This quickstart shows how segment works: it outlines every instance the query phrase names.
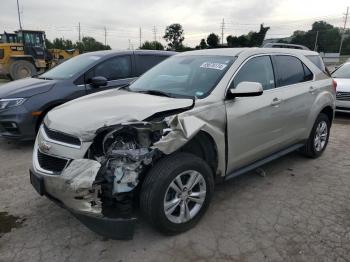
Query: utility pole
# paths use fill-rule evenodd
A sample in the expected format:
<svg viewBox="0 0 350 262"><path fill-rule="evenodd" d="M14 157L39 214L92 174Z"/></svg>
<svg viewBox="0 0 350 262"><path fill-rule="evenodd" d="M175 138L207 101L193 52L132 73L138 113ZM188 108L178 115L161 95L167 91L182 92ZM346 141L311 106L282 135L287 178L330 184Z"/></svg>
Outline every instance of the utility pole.
<svg viewBox="0 0 350 262"><path fill-rule="evenodd" d="M317 45L318 41L319 31L317 31L316 36L314 48L314 51L317 51Z"/></svg>
<svg viewBox="0 0 350 262"><path fill-rule="evenodd" d="M104 29L104 34L105 42L105 46L107 46L107 30L105 26Z"/></svg>
<svg viewBox="0 0 350 262"><path fill-rule="evenodd" d="M80 43L81 41L81 32L80 21L78 24L78 37Z"/></svg>
<svg viewBox="0 0 350 262"><path fill-rule="evenodd" d="M222 41L222 47L224 44L224 33L225 25L224 18L222 19L221 28L221 41L222 39L221 43Z"/></svg>
<svg viewBox="0 0 350 262"><path fill-rule="evenodd" d="M155 41L156 43L157 39L157 30L156 26L153 26L154 42Z"/></svg>
<svg viewBox="0 0 350 262"><path fill-rule="evenodd" d="M20 30L22 30L21 15L20 14L19 5L19 1L17 0L17 8L18 14L19 24Z"/></svg>
<svg viewBox="0 0 350 262"><path fill-rule="evenodd" d="M141 50L142 42L142 30L140 26L139 31L139 47Z"/></svg>
<svg viewBox="0 0 350 262"><path fill-rule="evenodd" d="M345 31L346 29L347 23L349 12L349 7L347 7L347 10L345 15L344 24L343 30L341 38L340 46L339 51L339 55L340 57L341 53L344 37L345 35Z"/></svg>

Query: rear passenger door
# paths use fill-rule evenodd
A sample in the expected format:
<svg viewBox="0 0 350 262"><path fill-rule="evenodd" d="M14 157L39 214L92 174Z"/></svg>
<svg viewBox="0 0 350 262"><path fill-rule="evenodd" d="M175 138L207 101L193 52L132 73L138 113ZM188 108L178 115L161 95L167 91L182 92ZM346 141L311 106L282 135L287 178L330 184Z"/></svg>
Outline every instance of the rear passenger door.
<svg viewBox="0 0 350 262"><path fill-rule="evenodd" d="M132 62L131 55L120 55L108 59L98 64L90 70L85 74L85 80L87 93L91 93L104 90L106 89L119 87L129 83L134 79L134 74L132 68ZM94 87L90 84L91 78L95 77L97 76L102 76L106 78L108 82L107 86L101 87L97 87L99 88Z"/></svg>
<svg viewBox="0 0 350 262"><path fill-rule="evenodd" d="M135 75L138 77L153 67L167 58L169 57L167 56L158 55L150 54L137 54L136 52L135 57L135 66L136 70Z"/></svg>
<svg viewBox="0 0 350 262"><path fill-rule="evenodd" d="M277 78L277 89L282 101L280 108L280 112L284 119L284 122L282 135L283 145L286 146L299 142L304 138L307 130L307 119L309 115L311 106L314 102L317 91L315 88L313 80L314 76L310 69L297 57L288 55L275 55L272 56Z"/></svg>

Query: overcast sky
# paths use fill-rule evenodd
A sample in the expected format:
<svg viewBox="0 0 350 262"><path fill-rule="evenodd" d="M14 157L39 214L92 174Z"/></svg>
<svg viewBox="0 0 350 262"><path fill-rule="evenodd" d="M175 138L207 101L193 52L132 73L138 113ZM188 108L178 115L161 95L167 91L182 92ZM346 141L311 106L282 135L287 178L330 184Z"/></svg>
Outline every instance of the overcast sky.
<svg viewBox="0 0 350 262"><path fill-rule="evenodd" d="M113 49L125 49L129 47L129 41L136 49L139 45L139 30L141 26L142 36L142 41L154 39L153 27L155 26L157 40L161 40L166 26L172 23L181 23L185 31L185 44L193 47L198 44L201 38L205 38L209 33L214 32L221 36L221 24L223 17L225 21L225 37L230 34L239 35L259 30L259 24L264 23L271 28L266 38L272 38L288 36L295 30L308 30L314 20L325 20L337 26L341 26L346 8L350 4L350 0L265 0L261 1L255 0L236 1L230 0L163 0L159 1L151 0L54 0L39 1L35 0L19 0L23 24L23 28L45 30L48 38L63 37L74 41L78 39L78 23L81 22L81 32L83 36L93 36L99 41L104 42L104 27L107 27L107 42ZM16 0L0 0L1 4L0 15L0 31L12 31L18 29L18 24Z"/></svg>

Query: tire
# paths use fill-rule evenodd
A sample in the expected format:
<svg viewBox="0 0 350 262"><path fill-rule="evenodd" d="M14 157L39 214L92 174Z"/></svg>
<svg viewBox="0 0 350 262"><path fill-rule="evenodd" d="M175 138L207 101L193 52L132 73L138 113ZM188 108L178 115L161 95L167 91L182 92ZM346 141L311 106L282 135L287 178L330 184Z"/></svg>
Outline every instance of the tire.
<svg viewBox="0 0 350 262"><path fill-rule="evenodd" d="M140 199L140 207L141 211L149 222L159 231L165 234L171 235L180 233L188 230L194 227L208 209L214 188L214 180L212 171L208 165L200 158L194 155L187 153L177 153L165 157L155 164L153 168L147 173L141 188ZM172 207L176 206L174 210L167 215L165 211L165 204L170 203L170 199L174 201ZM181 192L181 195L174 190L174 188L180 189L178 181L173 181L179 176L182 183L185 186ZM197 181L192 189L189 182L190 177ZM185 211L182 217L181 210ZM169 212L173 208L168 208ZM191 199L197 199L193 202ZM191 212L186 212L187 209ZM188 209L185 208L187 205Z"/></svg>
<svg viewBox="0 0 350 262"><path fill-rule="evenodd" d="M37 72L36 68L35 67L31 62L24 60L17 60L12 63L10 67L10 75L13 80L16 80L21 79L26 77L30 77L36 74Z"/></svg>
<svg viewBox="0 0 350 262"><path fill-rule="evenodd" d="M326 148L328 143L330 131L330 121L326 114L320 113L317 118L315 122L310 135L305 145L301 150L302 153L306 156L312 158L316 158L322 155L322 154ZM321 131L325 128L325 133Z"/></svg>

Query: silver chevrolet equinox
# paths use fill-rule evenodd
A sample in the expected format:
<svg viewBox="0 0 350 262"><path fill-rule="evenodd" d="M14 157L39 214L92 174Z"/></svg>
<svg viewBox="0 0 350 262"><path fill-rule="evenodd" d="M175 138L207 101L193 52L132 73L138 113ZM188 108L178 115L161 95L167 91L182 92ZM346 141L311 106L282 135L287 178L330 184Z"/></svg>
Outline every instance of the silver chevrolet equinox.
<svg viewBox="0 0 350 262"><path fill-rule="evenodd" d="M291 151L298 150L307 156L313 158L319 157L326 148L334 115L336 83L325 73L317 53L311 51L270 48L243 48L239 49L217 49L194 51L179 54L168 59L151 69L134 82L117 90L104 91L71 101L50 111L41 126L36 139L33 155L33 166L30 172L31 183L40 195L44 195L67 209L85 225L99 234L116 239L131 239L137 216L142 215L156 228L165 234L176 234L194 227L208 208L214 189L215 182L224 181L254 169Z"/></svg>

